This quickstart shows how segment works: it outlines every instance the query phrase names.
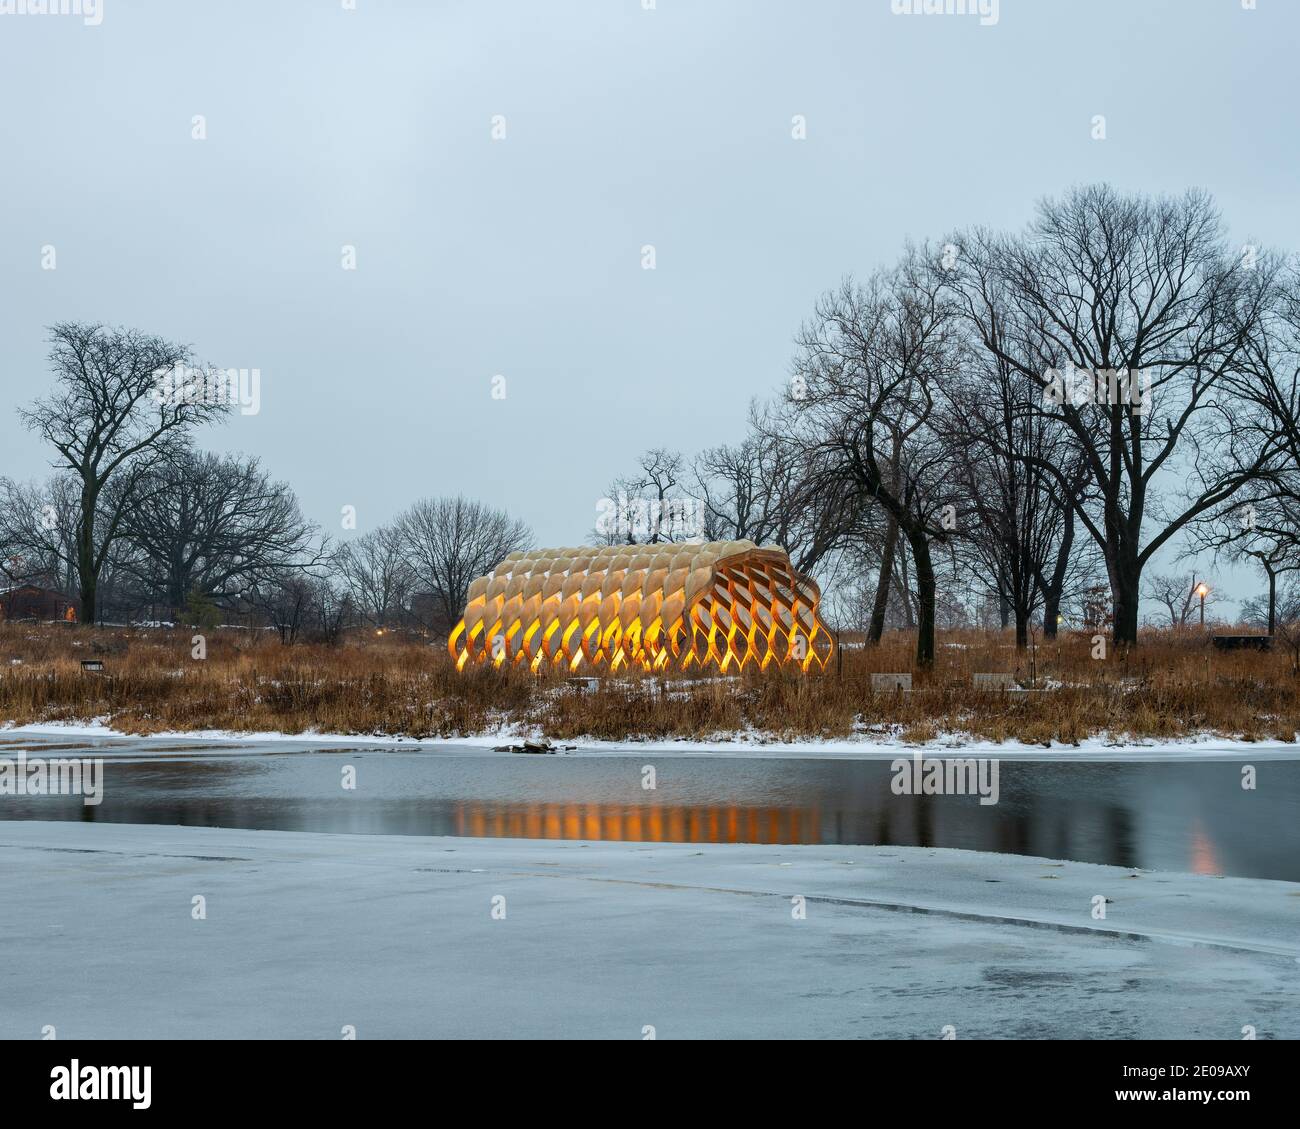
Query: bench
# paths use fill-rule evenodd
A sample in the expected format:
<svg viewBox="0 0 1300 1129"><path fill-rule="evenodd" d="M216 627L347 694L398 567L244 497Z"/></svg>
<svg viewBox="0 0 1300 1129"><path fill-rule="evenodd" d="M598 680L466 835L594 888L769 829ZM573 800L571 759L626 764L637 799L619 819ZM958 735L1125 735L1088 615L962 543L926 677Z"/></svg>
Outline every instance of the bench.
<svg viewBox="0 0 1300 1129"><path fill-rule="evenodd" d="M1272 647L1273 637L1269 635L1251 634L1217 634L1212 637L1213 646L1220 650L1229 650L1250 649L1262 651L1269 651Z"/></svg>

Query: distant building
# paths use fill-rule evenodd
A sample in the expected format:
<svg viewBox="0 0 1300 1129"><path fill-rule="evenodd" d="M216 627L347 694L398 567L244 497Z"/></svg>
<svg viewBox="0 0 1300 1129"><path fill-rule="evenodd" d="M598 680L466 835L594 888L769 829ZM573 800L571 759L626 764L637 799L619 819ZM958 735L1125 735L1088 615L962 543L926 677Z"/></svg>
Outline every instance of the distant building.
<svg viewBox="0 0 1300 1129"><path fill-rule="evenodd" d="M59 591L31 583L26 583L0 589L0 621L29 620L59 620L72 622L76 620L79 602Z"/></svg>

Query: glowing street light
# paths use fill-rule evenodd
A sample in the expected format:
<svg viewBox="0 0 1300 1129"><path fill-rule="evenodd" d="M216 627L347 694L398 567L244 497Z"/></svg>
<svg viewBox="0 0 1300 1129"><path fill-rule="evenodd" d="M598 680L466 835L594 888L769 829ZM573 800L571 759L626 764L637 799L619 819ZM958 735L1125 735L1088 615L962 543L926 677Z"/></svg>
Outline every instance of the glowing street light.
<svg viewBox="0 0 1300 1129"><path fill-rule="evenodd" d="M1205 601L1209 591L1208 586L1202 582L1196 587L1195 594L1199 597L1200 603L1200 625L1203 630L1205 623Z"/></svg>

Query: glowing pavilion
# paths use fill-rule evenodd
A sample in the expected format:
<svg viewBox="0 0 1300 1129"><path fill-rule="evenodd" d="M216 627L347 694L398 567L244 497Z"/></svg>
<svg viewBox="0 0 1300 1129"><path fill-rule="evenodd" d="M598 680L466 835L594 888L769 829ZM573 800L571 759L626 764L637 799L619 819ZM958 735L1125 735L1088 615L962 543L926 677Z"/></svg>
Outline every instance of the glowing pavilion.
<svg viewBox="0 0 1300 1129"><path fill-rule="evenodd" d="M821 594L815 582L795 571L784 549L743 541L545 549L514 553L470 585L464 616L452 632L447 646L460 671L469 663L522 663L535 672L549 665L575 671L616 671L635 666L648 670L683 670L713 667L722 672L738 671L751 662L763 670L773 664L807 670L825 669L836 644L817 612Z"/></svg>

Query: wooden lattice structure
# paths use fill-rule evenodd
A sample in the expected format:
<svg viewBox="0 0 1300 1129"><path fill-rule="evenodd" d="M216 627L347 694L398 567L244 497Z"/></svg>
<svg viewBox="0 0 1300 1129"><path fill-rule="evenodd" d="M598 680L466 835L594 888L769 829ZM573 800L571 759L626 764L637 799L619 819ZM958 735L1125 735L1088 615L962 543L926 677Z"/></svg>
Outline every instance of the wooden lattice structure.
<svg viewBox="0 0 1300 1129"><path fill-rule="evenodd" d="M471 583L464 616L449 637L449 649L459 671L471 663L521 663L536 671L547 667L616 671L634 666L647 670L715 669L731 673L753 663L763 670L774 664L808 671L827 667L836 643L817 613L821 594L815 582L795 571L785 551L773 546L760 548L750 541L722 542L548 549L512 553L489 574Z"/></svg>

